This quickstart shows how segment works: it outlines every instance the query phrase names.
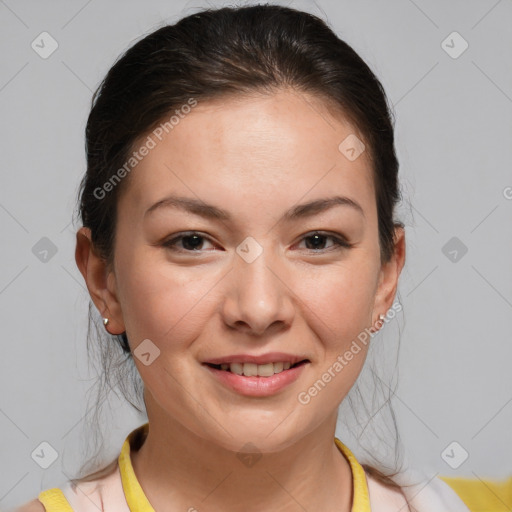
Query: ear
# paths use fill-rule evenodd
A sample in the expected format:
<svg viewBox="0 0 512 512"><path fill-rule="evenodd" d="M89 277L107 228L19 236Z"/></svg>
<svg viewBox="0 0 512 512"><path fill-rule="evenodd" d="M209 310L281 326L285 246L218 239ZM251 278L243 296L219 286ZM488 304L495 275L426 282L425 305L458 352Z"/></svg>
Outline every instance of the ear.
<svg viewBox="0 0 512 512"><path fill-rule="evenodd" d="M404 228L396 226L394 236L394 251L390 260L381 266L380 276L374 303L374 318L372 320L372 325L382 326L378 316L382 314L385 316L387 311L392 307L398 284L399 277L405 262L406 247L405 232Z"/></svg>
<svg viewBox="0 0 512 512"><path fill-rule="evenodd" d="M116 290L115 274L113 270L108 268L106 260L97 255L94 249L91 237L91 232L89 228L83 227L78 230L75 251L75 260L78 267L85 280L91 298L101 315L109 319L108 330L109 334L120 334L124 332L125 328L120 305L117 297Z"/></svg>

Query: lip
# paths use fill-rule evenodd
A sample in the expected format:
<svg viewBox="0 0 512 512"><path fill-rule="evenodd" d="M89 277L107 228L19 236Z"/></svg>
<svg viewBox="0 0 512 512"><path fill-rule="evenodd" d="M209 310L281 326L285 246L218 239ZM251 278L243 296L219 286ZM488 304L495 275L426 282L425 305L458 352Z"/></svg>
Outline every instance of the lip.
<svg viewBox="0 0 512 512"><path fill-rule="evenodd" d="M203 364L207 363L212 364L247 363L252 363L261 365L264 364L276 362L288 362L292 365L309 358L300 355L288 354L281 352L271 352L259 355L241 354L236 354L205 360Z"/></svg>
<svg viewBox="0 0 512 512"><path fill-rule="evenodd" d="M308 363L309 362L305 362L299 365L268 377L252 376L248 377L230 372L231 371L222 370L209 366L205 363L202 364L208 371L224 385L242 395L254 397L262 397L271 396L297 380Z"/></svg>

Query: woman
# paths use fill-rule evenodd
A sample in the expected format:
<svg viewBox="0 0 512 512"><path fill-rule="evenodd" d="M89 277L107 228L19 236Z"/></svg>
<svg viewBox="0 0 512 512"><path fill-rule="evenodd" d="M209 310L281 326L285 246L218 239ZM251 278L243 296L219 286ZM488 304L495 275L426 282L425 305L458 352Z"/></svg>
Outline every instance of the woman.
<svg viewBox="0 0 512 512"><path fill-rule="evenodd" d="M88 169L81 188L80 211L83 227L77 232L76 261L107 332L118 338L142 378L148 422L128 435L118 458L104 470L58 489L50 489L19 510L214 511L389 511L403 510L468 511L452 489L439 479L409 485L357 461L350 449L334 436L339 407L361 372L372 336L396 307L393 303L405 257L405 226L394 219L394 207L400 198L391 118L382 86L365 63L317 17L284 7L264 5L203 11L157 30L137 43L111 68L94 99L86 130Z"/></svg>

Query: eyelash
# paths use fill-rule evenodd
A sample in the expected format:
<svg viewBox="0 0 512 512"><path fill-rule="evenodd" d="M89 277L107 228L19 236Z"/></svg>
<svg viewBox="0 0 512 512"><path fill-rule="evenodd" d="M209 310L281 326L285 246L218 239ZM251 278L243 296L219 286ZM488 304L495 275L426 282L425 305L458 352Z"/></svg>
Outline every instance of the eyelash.
<svg viewBox="0 0 512 512"><path fill-rule="evenodd" d="M344 238L330 234L315 231L303 236L300 241L317 236L332 239L334 245L329 248L316 250L312 249L308 250L315 254L319 254L329 252L335 250L348 249L354 246L348 242ZM195 236L209 241L212 243L210 239L200 233L192 231L193 232L187 232L166 241L161 245L177 253L200 253L200 250L194 250L178 249L175 247L177 242L183 239Z"/></svg>

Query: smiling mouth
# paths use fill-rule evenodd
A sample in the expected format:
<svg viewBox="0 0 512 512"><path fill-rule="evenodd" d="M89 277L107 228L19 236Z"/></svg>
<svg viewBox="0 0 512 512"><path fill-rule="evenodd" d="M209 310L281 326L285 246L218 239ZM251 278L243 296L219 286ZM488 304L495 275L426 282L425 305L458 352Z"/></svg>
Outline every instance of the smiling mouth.
<svg viewBox="0 0 512 512"><path fill-rule="evenodd" d="M309 359L304 359L292 365L288 362L279 362L263 364L245 363L226 363L222 364L204 363L208 366L217 370L225 371L249 377L259 376L257 377L269 377L288 370L305 364L310 362Z"/></svg>

